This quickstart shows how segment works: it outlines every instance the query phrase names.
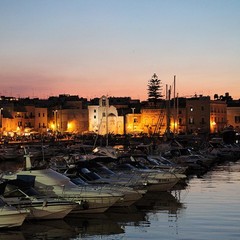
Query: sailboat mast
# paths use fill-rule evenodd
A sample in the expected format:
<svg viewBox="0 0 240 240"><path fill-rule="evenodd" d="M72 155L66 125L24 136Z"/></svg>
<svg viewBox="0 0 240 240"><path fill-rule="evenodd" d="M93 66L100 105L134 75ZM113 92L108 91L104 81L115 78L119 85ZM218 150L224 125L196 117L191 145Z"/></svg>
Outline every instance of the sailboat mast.
<svg viewBox="0 0 240 240"><path fill-rule="evenodd" d="M174 75L174 87L173 85L174 89L174 97L173 95L174 100L173 105L173 112L174 110L173 117L173 124L174 122L173 131L174 135L176 132L176 127L175 129L176 125L176 90L175 92L176 88L176 75Z"/></svg>

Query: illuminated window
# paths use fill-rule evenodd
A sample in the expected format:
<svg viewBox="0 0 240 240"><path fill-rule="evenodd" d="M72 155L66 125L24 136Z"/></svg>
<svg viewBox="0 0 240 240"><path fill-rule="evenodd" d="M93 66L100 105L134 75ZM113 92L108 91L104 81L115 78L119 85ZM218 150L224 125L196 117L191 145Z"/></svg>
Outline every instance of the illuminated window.
<svg viewBox="0 0 240 240"><path fill-rule="evenodd" d="M189 119L189 124L194 124L194 119L195 118L191 117Z"/></svg>
<svg viewBox="0 0 240 240"><path fill-rule="evenodd" d="M192 112L193 111L193 107L190 107L190 111Z"/></svg>

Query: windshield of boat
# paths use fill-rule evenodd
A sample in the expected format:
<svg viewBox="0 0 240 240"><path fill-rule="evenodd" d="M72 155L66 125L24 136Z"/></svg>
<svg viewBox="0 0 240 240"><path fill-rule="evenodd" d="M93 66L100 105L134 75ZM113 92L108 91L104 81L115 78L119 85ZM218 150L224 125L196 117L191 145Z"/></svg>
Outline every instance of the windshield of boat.
<svg viewBox="0 0 240 240"><path fill-rule="evenodd" d="M86 168L82 168L79 173L81 175L85 178L90 181L93 180L97 180L101 178L97 173L90 171L88 171L90 170Z"/></svg>
<svg viewBox="0 0 240 240"><path fill-rule="evenodd" d="M108 176L115 175L115 173L108 168L104 166L101 166L97 168L93 168L94 171L97 172L98 175L102 176L105 175L103 176Z"/></svg>
<svg viewBox="0 0 240 240"><path fill-rule="evenodd" d="M72 178L71 181L72 182L77 185L80 186L89 185L79 177L75 177L77 178Z"/></svg>

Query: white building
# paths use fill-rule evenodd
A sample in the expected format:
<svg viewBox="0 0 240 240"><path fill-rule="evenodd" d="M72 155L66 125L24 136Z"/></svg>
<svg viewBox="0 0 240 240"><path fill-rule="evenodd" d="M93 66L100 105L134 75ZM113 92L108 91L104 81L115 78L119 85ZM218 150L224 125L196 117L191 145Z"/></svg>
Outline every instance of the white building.
<svg viewBox="0 0 240 240"><path fill-rule="evenodd" d="M124 132L124 117L122 116L118 116L117 108L113 106L109 106L109 100L106 96L102 96L99 101L99 105L89 106L88 105L89 115L89 131L92 132L99 133L97 134L104 135L109 133L118 134L123 134Z"/></svg>

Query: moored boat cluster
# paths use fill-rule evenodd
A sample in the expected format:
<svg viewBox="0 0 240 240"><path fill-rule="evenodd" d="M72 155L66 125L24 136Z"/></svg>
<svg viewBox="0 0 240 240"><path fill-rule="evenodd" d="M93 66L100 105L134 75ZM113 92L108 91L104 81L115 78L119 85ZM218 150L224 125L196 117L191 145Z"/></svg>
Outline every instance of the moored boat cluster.
<svg viewBox="0 0 240 240"><path fill-rule="evenodd" d="M119 208L124 208L137 205L148 192L155 193L170 192L178 186L183 187L187 185L187 180L191 175L202 174L208 171L215 165L222 161L234 161L240 159L240 148L238 144L226 145L215 142L208 142L205 148L194 150L183 146L174 140L164 145L154 146L154 152L151 145L140 144L127 149L123 146L108 146L95 148L79 143L57 146L42 146L38 148L24 146L21 150L11 146L11 148L25 158L18 160L23 162L22 167L10 172L2 169L0 188L0 227L20 227L25 219L35 220L52 219L61 219L70 214L84 214L101 213ZM10 147L5 152L11 153Z"/></svg>

